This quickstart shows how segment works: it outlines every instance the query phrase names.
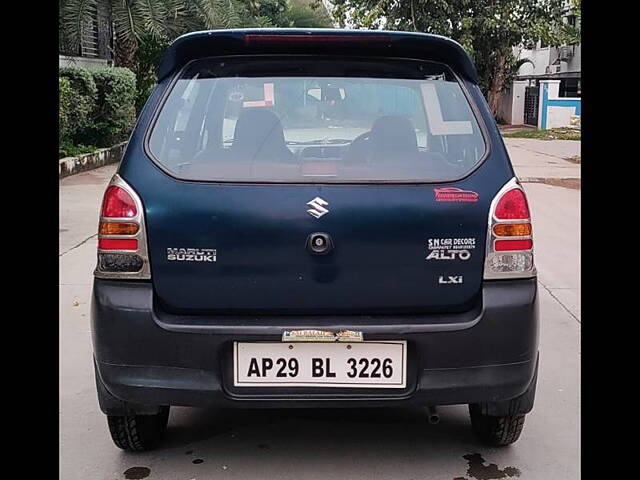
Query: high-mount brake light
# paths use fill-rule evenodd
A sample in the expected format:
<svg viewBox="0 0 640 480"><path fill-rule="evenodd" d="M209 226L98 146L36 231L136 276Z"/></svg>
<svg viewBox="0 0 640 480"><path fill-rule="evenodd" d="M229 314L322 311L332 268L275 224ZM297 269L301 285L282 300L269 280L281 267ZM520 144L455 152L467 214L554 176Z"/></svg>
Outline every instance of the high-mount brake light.
<svg viewBox="0 0 640 480"><path fill-rule="evenodd" d="M338 43L342 44L349 43L365 44L376 43L390 43L390 36L383 34L361 34L349 35L327 34L248 34L244 36L245 45L258 44L281 44L304 43L313 43L317 44Z"/></svg>
<svg viewBox="0 0 640 480"><path fill-rule="evenodd" d="M150 279L150 274L143 209L140 199L135 192L117 173L112 179L104 194L98 231L98 260L94 275L99 278Z"/></svg>
<svg viewBox="0 0 640 480"><path fill-rule="evenodd" d="M536 276L533 253L533 241L529 207L525 194L517 179L513 178L503 186L493 199L489 212L487 242L487 249L484 274L484 279L527 278Z"/></svg>

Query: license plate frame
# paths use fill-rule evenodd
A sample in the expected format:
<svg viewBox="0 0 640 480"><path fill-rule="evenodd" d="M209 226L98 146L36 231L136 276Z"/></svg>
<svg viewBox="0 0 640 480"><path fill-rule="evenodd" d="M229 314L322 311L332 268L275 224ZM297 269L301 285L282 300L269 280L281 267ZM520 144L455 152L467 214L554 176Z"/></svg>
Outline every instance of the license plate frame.
<svg viewBox="0 0 640 480"><path fill-rule="evenodd" d="M361 342L295 342L291 343L277 342L233 342L233 386L240 388L286 387L291 388L350 388L405 389L407 385L407 342L403 340L373 341ZM370 362L369 375L377 369L378 377L348 377L347 372L354 375L354 367L358 373L362 373L367 363L360 362L363 358ZM323 360L323 376L312 377L314 358ZM288 369L288 360L295 357L298 362L298 374L294 377L289 376L295 369ZM388 365L392 367L393 374L385 378L383 364L386 359L391 359ZM271 359L271 365L262 363L264 359ZM333 373L336 377L327 377L324 373ZM276 373L283 373L283 377L277 377ZM356 359L355 365L349 359ZM378 364L372 360L378 358ZM247 377L250 372L253 378ZM279 359L285 359L284 364Z"/></svg>

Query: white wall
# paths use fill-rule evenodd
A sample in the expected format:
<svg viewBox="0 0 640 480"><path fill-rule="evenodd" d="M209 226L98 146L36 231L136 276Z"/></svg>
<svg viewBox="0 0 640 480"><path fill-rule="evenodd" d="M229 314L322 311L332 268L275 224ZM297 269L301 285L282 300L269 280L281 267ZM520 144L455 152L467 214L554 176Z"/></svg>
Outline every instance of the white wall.
<svg viewBox="0 0 640 480"><path fill-rule="evenodd" d="M524 111L525 89L529 82L527 81L514 81L512 87L513 94L512 98L511 113L511 124L516 125L524 125Z"/></svg>
<svg viewBox="0 0 640 480"><path fill-rule="evenodd" d="M541 48L530 50L524 49L520 51L518 58L523 59L528 59L532 61L533 65L530 63L526 63L519 68L518 73L519 76L532 75L544 75L546 72L546 67L554 60L549 57L551 57L550 47Z"/></svg>
<svg viewBox="0 0 640 480"><path fill-rule="evenodd" d="M525 81L514 81L511 86L504 91L501 97L498 110L498 116L508 124L513 125L520 125L524 124L524 107L525 87L528 86L529 81L523 80Z"/></svg>
<svg viewBox="0 0 640 480"><path fill-rule="evenodd" d="M111 66L111 62L105 59L94 58L80 57L74 57L62 55L59 55L59 67L72 67L95 68L106 67Z"/></svg>
<svg viewBox="0 0 640 480"><path fill-rule="evenodd" d="M545 129L564 127L568 127L572 125L572 117L575 117L579 109L581 112L581 98L561 97L558 96L559 92L560 80L541 80L539 97L541 100L539 104L538 117L538 128Z"/></svg>
<svg viewBox="0 0 640 480"><path fill-rule="evenodd" d="M572 116L575 116L575 107L571 107L549 106L547 110L547 127L548 129L565 127L569 127L571 124L571 120Z"/></svg>
<svg viewBox="0 0 640 480"><path fill-rule="evenodd" d="M561 62L561 72L581 72L581 45L576 45L572 48L574 48L574 54L572 58L571 58L569 62Z"/></svg>
<svg viewBox="0 0 640 480"><path fill-rule="evenodd" d="M530 59L534 65L527 63L521 66L518 72L518 76L539 75L544 75L550 73L558 73L581 72L581 45L577 45L573 46L574 55L568 62L562 61L555 65L551 65L559 57L559 48L551 47L539 48L539 42L536 49L530 50L522 49L515 52L518 59ZM547 72L546 66L550 66L550 71Z"/></svg>

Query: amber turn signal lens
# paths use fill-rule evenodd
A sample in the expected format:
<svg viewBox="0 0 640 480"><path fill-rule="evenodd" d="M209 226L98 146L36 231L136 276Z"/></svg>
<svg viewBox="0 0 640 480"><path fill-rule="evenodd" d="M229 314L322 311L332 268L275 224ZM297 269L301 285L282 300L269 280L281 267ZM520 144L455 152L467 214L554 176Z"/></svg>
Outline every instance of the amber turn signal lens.
<svg viewBox="0 0 640 480"><path fill-rule="evenodd" d="M531 223L522 223L524 224L517 223L519 224L498 224L494 225L493 229L493 233L497 236L530 236L532 232Z"/></svg>
<svg viewBox="0 0 640 480"><path fill-rule="evenodd" d="M133 235L137 233L139 229L139 225L136 223L110 222L101 222L99 228L99 235Z"/></svg>

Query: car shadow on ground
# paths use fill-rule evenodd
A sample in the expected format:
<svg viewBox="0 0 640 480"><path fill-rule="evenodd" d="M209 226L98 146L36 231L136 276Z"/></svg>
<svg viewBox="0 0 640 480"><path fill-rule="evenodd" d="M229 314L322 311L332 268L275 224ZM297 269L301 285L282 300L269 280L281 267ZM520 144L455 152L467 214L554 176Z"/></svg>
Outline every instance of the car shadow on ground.
<svg viewBox="0 0 640 480"><path fill-rule="evenodd" d="M419 435L421 439L433 439L433 441L457 441L464 440L476 442L471 432L466 405L453 407L442 407L438 410L442 420L437 426L428 423L426 408L365 408L355 409L341 408L331 409L327 408L259 409L209 409L173 408L167 431L167 436L162 448L173 448L214 439L221 436L263 437L265 432L276 431L281 433L288 432L287 437L293 443L322 442L324 438L331 443L338 435L344 439L351 438L360 445L373 435L372 441L379 443L381 438L391 438L398 434L405 441L410 442L415 440L414 435Z"/></svg>
<svg viewBox="0 0 640 480"><path fill-rule="evenodd" d="M207 477L216 473L234 473L236 478L250 479L281 478L293 479L308 478L387 478L467 480L475 479L510 478L503 472L520 471L513 467L503 470L495 464L486 465L480 452L489 452L488 458L494 459L491 450L478 443L471 430L466 405L439 408L441 422L434 425L429 423L426 408L322 409L207 409L173 408L165 440L159 450L152 453L154 465L160 459L165 467L196 468ZM501 449L501 457L508 462L508 449ZM470 475L474 461L479 476ZM326 476L318 476L319 472L326 472Z"/></svg>

